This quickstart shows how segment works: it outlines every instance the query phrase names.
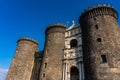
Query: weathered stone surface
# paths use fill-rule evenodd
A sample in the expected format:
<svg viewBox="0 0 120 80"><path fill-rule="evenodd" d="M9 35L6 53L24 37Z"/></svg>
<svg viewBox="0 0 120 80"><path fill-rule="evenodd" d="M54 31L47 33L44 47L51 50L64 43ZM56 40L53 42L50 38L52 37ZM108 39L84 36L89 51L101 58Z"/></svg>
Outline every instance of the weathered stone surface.
<svg viewBox="0 0 120 80"><path fill-rule="evenodd" d="M27 38L22 38L18 40L18 44L14 57L8 73L6 80L30 80L31 76L34 63L34 55L38 48L38 43L35 41L31 39Z"/></svg>
<svg viewBox="0 0 120 80"><path fill-rule="evenodd" d="M37 53L38 44L35 40L26 38L21 38L23 39L18 40L18 44L15 55L12 62L11 66L6 79L9 80L58 80L62 80L62 76L64 80L74 80L75 75L77 75L75 80L84 80L85 77L85 79L86 80L120 80L120 36L119 38L120 31L117 20L118 19L118 15L115 9L109 5L108 6L104 4L105 5L100 5L92 7L87 10L82 14L81 15L79 21L80 23L81 29L79 29L80 27L74 27L77 25L72 26L65 31L65 25L61 24L55 24L51 25L47 28L45 32L46 36L45 43L44 52L39 52L41 53L40 55L38 51ZM75 46L71 48L71 41L75 39L79 43ZM77 69L77 74L73 75L72 79L71 77L71 73L75 71L71 71L73 67ZM81 38L81 31L82 29L82 41ZM84 75L85 72L85 76Z"/></svg>
<svg viewBox="0 0 120 80"><path fill-rule="evenodd" d="M46 30L46 41L44 53L43 58L41 69L40 75L40 79L38 80L62 80L62 60L63 54L64 44L65 32L65 28L66 30L65 26L61 25L56 24L58 25L53 25L49 26Z"/></svg>
<svg viewBox="0 0 120 80"><path fill-rule="evenodd" d="M40 70L43 56L43 51L39 51L41 52L36 52L34 56L35 58L34 62L34 66L32 70L32 72L31 79L29 80L39 80Z"/></svg>
<svg viewBox="0 0 120 80"><path fill-rule="evenodd" d="M120 80L120 70L119 66L120 66L119 62L120 58L120 40L119 36L120 32L117 30L119 30L117 22L117 14L115 10L113 8L109 7L104 7L100 6L102 7L97 7L89 10L84 13L83 14L80 18L80 22L82 30L82 34L83 48L83 54L85 74L85 80ZM103 63L101 56L103 55L107 57L106 58L107 62Z"/></svg>

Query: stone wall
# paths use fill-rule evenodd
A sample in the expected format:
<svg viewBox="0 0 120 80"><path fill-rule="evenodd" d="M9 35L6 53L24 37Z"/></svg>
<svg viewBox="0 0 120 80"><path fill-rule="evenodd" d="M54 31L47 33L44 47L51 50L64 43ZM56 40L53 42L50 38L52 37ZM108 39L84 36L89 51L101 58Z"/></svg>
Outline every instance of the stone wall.
<svg viewBox="0 0 120 80"><path fill-rule="evenodd" d="M34 56L35 57L34 62L34 66L32 72L31 79L29 80L39 80L40 70L43 56L43 51L39 51L41 52L36 52Z"/></svg>
<svg viewBox="0 0 120 80"><path fill-rule="evenodd" d="M65 30L65 28L66 30L65 25L57 24L56 24L49 26L46 30L46 40L44 53L43 58L41 69L40 75L40 79L38 80L62 80L62 62L63 54L64 44Z"/></svg>
<svg viewBox="0 0 120 80"><path fill-rule="evenodd" d="M85 74L85 80L119 80L120 78L120 70L119 66L120 66L119 62L120 58L119 59L120 53L120 49L119 44L120 46L120 41L119 36L118 36L120 32L117 30L119 30L117 20L117 13L114 8L113 8L109 6L101 5L102 6L95 7L87 10L80 16L80 20L79 21L81 25L82 31L83 50L83 54Z"/></svg>
<svg viewBox="0 0 120 80"><path fill-rule="evenodd" d="M6 80L30 80L32 72L32 71L34 64L34 55L38 48L38 44L35 40L28 38L22 38L18 40L18 43L16 51L11 65L7 76Z"/></svg>

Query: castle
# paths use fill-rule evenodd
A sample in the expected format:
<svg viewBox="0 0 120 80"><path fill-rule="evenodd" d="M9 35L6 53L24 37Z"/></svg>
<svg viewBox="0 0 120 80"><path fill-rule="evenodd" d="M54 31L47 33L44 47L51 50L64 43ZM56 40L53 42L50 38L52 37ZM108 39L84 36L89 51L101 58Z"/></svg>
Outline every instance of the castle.
<svg viewBox="0 0 120 80"><path fill-rule="evenodd" d="M38 51L38 42L30 38L20 38L17 43L18 43L16 51L11 65L7 76L6 80L120 80L120 39L119 35L120 33L120 29L118 25L118 15L115 9L109 5L103 4L104 5L93 6L93 7L86 10L80 15L79 20L80 25L76 25L73 21L73 23L67 30L65 25L63 24L55 24L49 25L45 32L46 36L44 50L42 51Z"/></svg>

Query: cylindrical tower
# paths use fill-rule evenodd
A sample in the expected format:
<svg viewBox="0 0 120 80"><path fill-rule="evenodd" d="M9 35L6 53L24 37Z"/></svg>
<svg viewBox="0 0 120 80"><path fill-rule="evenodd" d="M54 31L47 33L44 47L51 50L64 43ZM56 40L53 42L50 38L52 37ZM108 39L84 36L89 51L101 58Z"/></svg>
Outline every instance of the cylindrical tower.
<svg viewBox="0 0 120 80"><path fill-rule="evenodd" d="M52 24L54 25L50 25L46 30L46 40L44 52L43 56L42 67L41 65L40 79L38 80L62 80L62 59L63 55L64 43L65 32L66 26L61 24Z"/></svg>
<svg viewBox="0 0 120 80"><path fill-rule="evenodd" d="M115 9L109 5L102 4L104 5L93 6L95 7L89 8L89 9L84 11L81 15L79 19L79 22L81 26L82 30L83 52L84 65L85 73L85 80L119 80L120 78L120 57L117 56L120 56L120 46L119 34L118 29L119 31L117 20L118 22L118 15Z"/></svg>
<svg viewBox="0 0 120 80"><path fill-rule="evenodd" d="M38 42L30 38L20 38L17 43L18 43L15 55L14 56L13 60L8 73L6 80L30 80L32 72L32 71L34 64L34 55L35 53L38 49Z"/></svg>

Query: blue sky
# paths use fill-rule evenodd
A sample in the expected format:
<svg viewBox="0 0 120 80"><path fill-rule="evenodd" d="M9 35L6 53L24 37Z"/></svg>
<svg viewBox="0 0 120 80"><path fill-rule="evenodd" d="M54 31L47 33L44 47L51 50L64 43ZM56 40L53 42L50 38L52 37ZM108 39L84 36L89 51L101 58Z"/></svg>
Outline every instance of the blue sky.
<svg viewBox="0 0 120 80"><path fill-rule="evenodd" d="M12 60L17 45L16 42L20 37L24 37L25 36L30 37L36 39L39 43L39 50L42 50L44 45L44 40L45 36L44 34L46 27L50 24L57 23L61 23L69 25L72 23L72 20L75 20L76 24L78 24L78 18L83 11L89 7L94 6L92 5L107 3L105 4L110 4L115 7L115 8L118 12L120 15L120 0L0 0L0 35L1 33L0 42L0 69L8 69ZM70 22L67 24L68 20Z"/></svg>

